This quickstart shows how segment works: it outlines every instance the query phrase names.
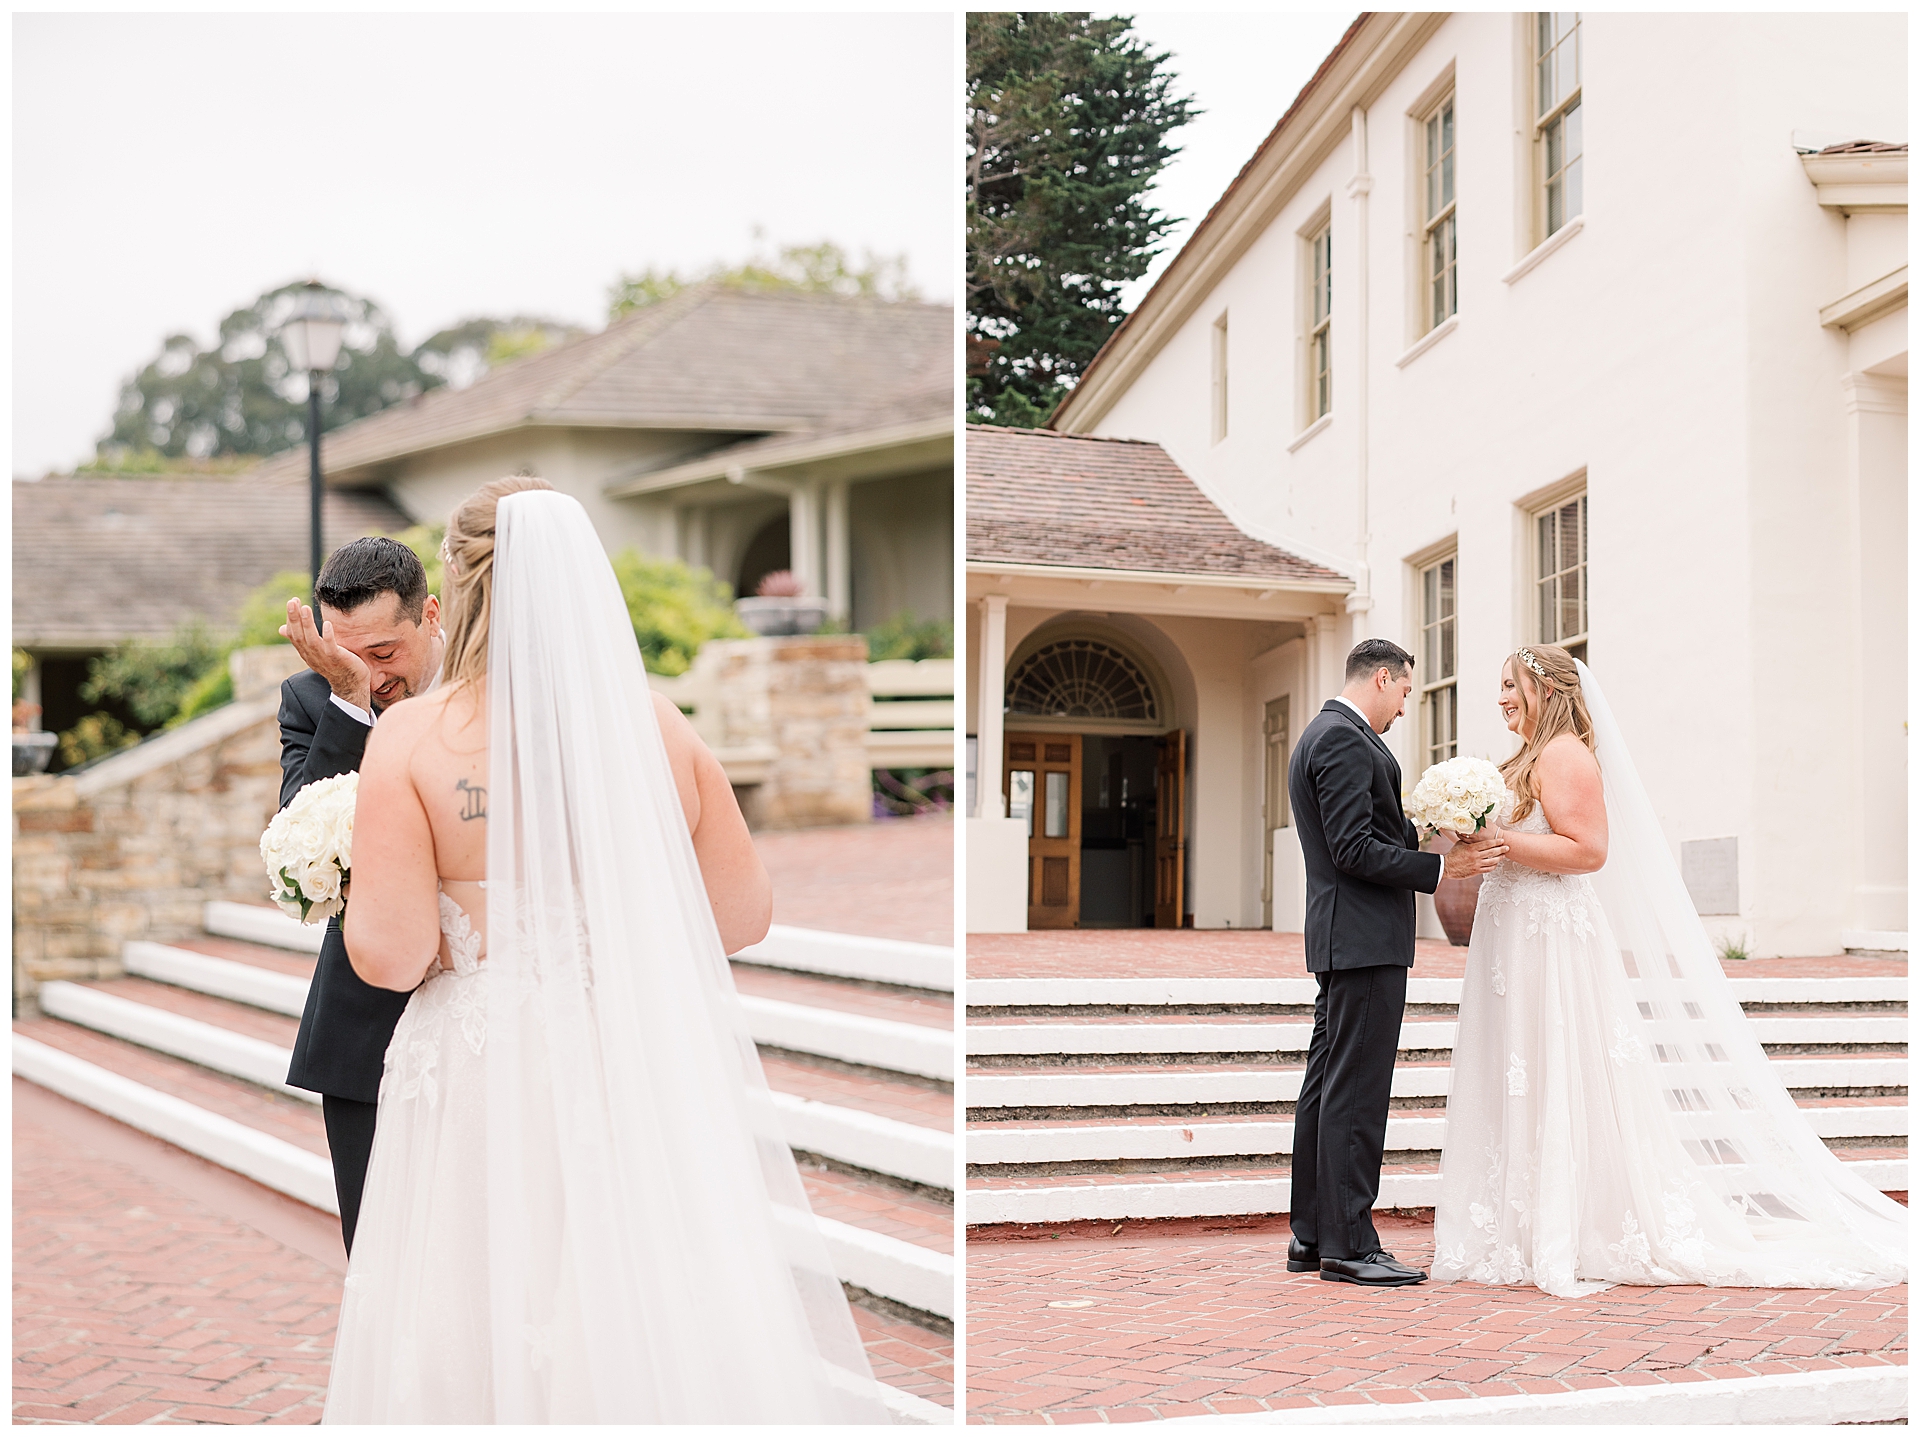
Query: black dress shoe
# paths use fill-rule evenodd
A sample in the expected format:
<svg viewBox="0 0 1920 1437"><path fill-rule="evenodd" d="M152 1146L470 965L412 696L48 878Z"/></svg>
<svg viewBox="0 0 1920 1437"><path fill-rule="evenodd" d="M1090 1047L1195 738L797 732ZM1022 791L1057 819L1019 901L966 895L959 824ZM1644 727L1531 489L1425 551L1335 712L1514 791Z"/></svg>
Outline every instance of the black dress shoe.
<svg viewBox="0 0 1920 1437"><path fill-rule="evenodd" d="M1305 1244L1296 1237L1291 1237L1289 1244L1287 1258L1287 1271L1296 1273L1320 1270L1321 1262L1317 1247Z"/></svg>
<svg viewBox="0 0 1920 1437"><path fill-rule="evenodd" d="M1320 1261L1321 1280L1370 1286L1393 1287L1412 1285L1426 1281L1426 1272L1398 1263L1389 1253L1377 1251L1362 1257L1349 1259L1325 1258Z"/></svg>

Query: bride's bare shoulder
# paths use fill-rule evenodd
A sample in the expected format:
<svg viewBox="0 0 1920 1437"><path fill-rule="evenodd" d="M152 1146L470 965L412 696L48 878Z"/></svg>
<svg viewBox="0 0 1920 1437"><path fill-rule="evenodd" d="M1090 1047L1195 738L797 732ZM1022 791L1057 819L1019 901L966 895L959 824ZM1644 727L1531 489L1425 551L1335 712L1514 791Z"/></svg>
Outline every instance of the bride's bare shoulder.
<svg viewBox="0 0 1920 1437"><path fill-rule="evenodd" d="M1589 778L1597 782L1599 772L1597 762L1591 750L1574 734L1564 733L1553 738L1542 748L1535 762L1535 771L1547 779L1578 782Z"/></svg>

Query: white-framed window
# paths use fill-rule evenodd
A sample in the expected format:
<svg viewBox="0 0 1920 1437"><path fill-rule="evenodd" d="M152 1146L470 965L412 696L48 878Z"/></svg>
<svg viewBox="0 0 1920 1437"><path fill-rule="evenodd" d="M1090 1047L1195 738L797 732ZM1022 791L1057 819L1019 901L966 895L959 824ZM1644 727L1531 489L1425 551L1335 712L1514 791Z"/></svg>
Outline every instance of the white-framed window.
<svg viewBox="0 0 1920 1437"><path fill-rule="evenodd" d="M1307 345L1308 420L1318 420L1331 412L1331 226L1328 222L1309 238L1311 324Z"/></svg>
<svg viewBox="0 0 1920 1437"><path fill-rule="evenodd" d="M1222 441L1228 433L1228 316L1224 313L1213 323L1211 339L1212 371L1211 394L1211 437L1213 444Z"/></svg>
<svg viewBox="0 0 1920 1437"><path fill-rule="evenodd" d="M1561 645L1582 661L1586 660L1588 629L1588 497L1584 491L1564 498L1532 515L1535 561L1535 640Z"/></svg>
<svg viewBox="0 0 1920 1437"><path fill-rule="evenodd" d="M1419 569L1420 639L1416 677L1421 687L1420 720L1423 768L1458 755L1458 651L1456 622L1457 555L1449 554Z"/></svg>
<svg viewBox="0 0 1920 1437"><path fill-rule="evenodd" d="M1580 15L1576 12L1553 12L1534 15L1534 131L1539 170L1541 230L1540 239L1548 238L1583 211L1582 166L1583 161Z"/></svg>
<svg viewBox="0 0 1920 1437"><path fill-rule="evenodd" d="M1433 329L1457 312L1457 260L1454 96L1450 93L1431 110L1423 124L1422 183L1426 301L1425 308L1426 329Z"/></svg>

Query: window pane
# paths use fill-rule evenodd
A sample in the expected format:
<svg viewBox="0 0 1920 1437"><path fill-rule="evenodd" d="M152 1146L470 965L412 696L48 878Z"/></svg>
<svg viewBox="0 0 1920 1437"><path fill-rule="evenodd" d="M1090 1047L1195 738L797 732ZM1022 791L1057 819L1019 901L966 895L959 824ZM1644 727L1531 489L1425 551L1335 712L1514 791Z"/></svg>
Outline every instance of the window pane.
<svg viewBox="0 0 1920 1437"><path fill-rule="evenodd" d="M1062 771L1048 771L1045 776L1045 819L1044 836L1048 838L1066 838L1069 834L1069 797L1070 775Z"/></svg>
<svg viewBox="0 0 1920 1437"><path fill-rule="evenodd" d="M1009 803L1009 817L1024 821L1026 833L1029 838L1033 835L1032 809L1035 773L1030 770L1012 770L1009 775L1010 784Z"/></svg>
<svg viewBox="0 0 1920 1437"><path fill-rule="evenodd" d="M1455 647L1455 621L1449 617L1439 626L1440 642L1439 666L1433 672L1436 677L1452 678L1456 672Z"/></svg>
<svg viewBox="0 0 1920 1437"><path fill-rule="evenodd" d="M1564 184L1562 180L1554 180L1547 187L1547 212L1546 229L1549 236L1555 233L1564 225L1566 216L1565 209Z"/></svg>
<svg viewBox="0 0 1920 1437"><path fill-rule="evenodd" d="M1569 570L1579 565L1584 556L1581 540L1581 503L1576 500L1562 507L1559 513L1560 542L1558 552L1558 562L1553 566L1557 570Z"/></svg>
<svg viewBox="0 0 1920 1437"><path fill-rule="evenodd" d="M1453 202L1455 194L1454 173L1454 153L1449 147L1442 160L1440 170L1441 207Z"/></svg>
<svg viewBox="0 0 1920 1437"><path fill-rule="evenodd" d="M1583 570L1575 569L1561 577L1560 627L1558 631L1559 636L1574 636L1584 631L1584 619Z"/></svg>
<svg viewBox="0 0 1920 1437"><path fill-rule="evenodd" d="M1582 179L1581 181L1582 162L1576 158L1569 167L1564 181L1565 191L1564 209L1567 217L1574 217L1583 213Z"/></svg>
<svg viewBox="0 0 1920 1437"><path fill-rule="evenodd" d="M1450 618L1454 612L1454 597L1455 585L1454 574L1455 560L1447 559L1438 566L1439 584L1439 601L1438 616Z"/></svg>
<svg viewBox="0 0 1920 1437"><path fill-rule="evenodd" d="M1539 515L1537 522L1538 550L1537 575L1543 579L1556 571L1558 566L1555 560L1557 541L1555 532L1556 515L1553 511Z"/></svg>
<svg viewBox="0 0 1920 1437"><path fill-rule="evenodd" d="M1579 86L1577 41L1570 37L1562 41L1556 52L1556 89L1558 96L1564 97L1573 93Z"/></svg>
<svg viewBox="0 0 1920 1437"><path fill-rule="evenodd" d="M1548 577L1539 585L1539 638L1541 642L1554 642L1559 636L1555 627L1557 616L1557 580Z"/></svg>

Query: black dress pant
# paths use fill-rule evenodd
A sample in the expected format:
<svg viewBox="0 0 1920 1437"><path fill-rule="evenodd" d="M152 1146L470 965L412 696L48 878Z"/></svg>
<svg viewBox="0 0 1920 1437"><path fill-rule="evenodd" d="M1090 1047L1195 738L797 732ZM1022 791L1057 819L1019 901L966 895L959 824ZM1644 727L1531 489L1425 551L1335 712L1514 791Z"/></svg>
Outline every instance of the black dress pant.
<svg viewBox="0 0 1920 1437"><path fill-rule="evenodd" d="M347 1251L351 1253L374 1134L377 1104L323 1094L323 1114L334 1173L343 1237Z"/></svg>
<svg viewBox="0 0 1920 1437"><path fill-rule="evenodd" d="M1290 1225L1294 1236L1326 1258L1360 1258L1381 1249L1371 1214L1378 1192L1395 1057L1398 1047L1409 969L1397 964L1316 973L1319 986L1305 1076L1296 1110L1292 1165Z"/></svg>

